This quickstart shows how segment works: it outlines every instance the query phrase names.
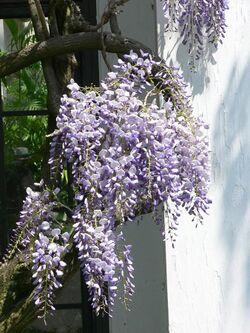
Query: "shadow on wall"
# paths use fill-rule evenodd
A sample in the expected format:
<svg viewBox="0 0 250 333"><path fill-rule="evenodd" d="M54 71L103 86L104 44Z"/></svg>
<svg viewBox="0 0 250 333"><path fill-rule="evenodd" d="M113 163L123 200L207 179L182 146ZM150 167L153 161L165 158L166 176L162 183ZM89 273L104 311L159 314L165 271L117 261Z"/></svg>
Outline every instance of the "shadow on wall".
<svg viewBox="0 0 250 333"><path fill-rule="evenodd" d="M176 33L166 31L166 21L160 4L160 8L157 13L158 17L157 18L157 40L158 54L162 56L165 54L164 58L169 65L173 67L173 59L177 59L177 66L181 68L185 81L189 83L191 87L193 96L203 93L205 87L209 82L209 78L207 74L207 64L209 63L216 64L213 54L216 50L211 46L206 47L204 51L204 56L200 61L196 62L196 68L194 72L190 72L190 64L189 66L190 57L187 51L187 46L182 45L181 40L180 33L176 32Z"/></svg>
<svg viewBox="0 0 250 333"><path fill-rule="evenodd" d="M224 241L226 246L226 275L225 294L226 298L232 293L231 288L236 289L239 305L245 308L250 307L250 94L249 90L250 82L250 60L239 78L236 64L232 69L228 85L225 90L225 95L223 99L226 103L219 107L215 121L213 140L214 152L214 170L216 170L215 181L221 190L220 197L220 218L221 222L220 239Z"/></svg>
<svg viewBox="0 0 250 333"><path fill-rule="evenodd" d="M187 51L187 46L185 46L181 43L179 43L177 49L176 54L176 58L179 64L184 76L185 81L189 83L191 87L193 96L203 94L205 86L210 83L210 79L207 73L207 66L209 63L215 66L216 62L214 58L212 54L216 51L212 45L210 48L210 45L205 48L203 57L195 62L195 68L191 71L190 64L190 57Z"/></svg>

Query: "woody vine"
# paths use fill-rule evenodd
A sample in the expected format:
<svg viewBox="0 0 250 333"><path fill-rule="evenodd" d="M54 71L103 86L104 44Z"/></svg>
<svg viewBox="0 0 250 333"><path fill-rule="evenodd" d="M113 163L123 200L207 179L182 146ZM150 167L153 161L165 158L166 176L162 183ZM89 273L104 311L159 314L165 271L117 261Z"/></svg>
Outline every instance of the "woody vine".
<svg viewBox="0 0 250 333"><path fill-rule="evenodd" d="M121 35L118 23L119 9L129 0L109 0L99 22L93 25L86 21L75 2L68 0L50 1L48 24L39 0L28 0L37 42L19 51L0 57L0 76L3 77L41 59L45 79L48 87L49 132L50 144L48 161L49 166L42 181L27 190L27 194L14 235L0 268L1 290L0 294L1 326L4 332L14 332L18 327L19 331L37 314L45 320L54 307L54 302L57 291L77 265L74 254L76 250L83 277L87 285L92 306L96 314L107 312L111 315L119 284L123 289L123 301L127 304L131 300L134 290L131 246L127 244L122 231L124 224L133 223L135 216L152 212L156 223L162 227L164 222L157 213L157 207L162 203L166 204L168 227L165 236L174 244L179 217L184 209L197 221L201 221L211 202L208 197L209 175L208 140L206 134L207 126L201 118L194 116L190 98L186 91L186 85L178 70L169 66L146 46ZM225 33L225 12L228 7L225 0L161 1L166 19L166 30L179 31L183 44L187 45L191 66L195 66L196 61L204 56L205 47L210 44L212 48L217 48ZM72 79L75 65L74 52L81 49L99 49L102 53L111 52L119 54L118 63L99 87L81 87ZM29 288L23 298L6 307L7 298L17 287L6 281L6 270L10 273L10 281L22 269ZM108 22L111 28L111 33L103 31ZM64 188L70 185L72 199ZM37 313L32 309L34 302L37 308Z"/></svg>

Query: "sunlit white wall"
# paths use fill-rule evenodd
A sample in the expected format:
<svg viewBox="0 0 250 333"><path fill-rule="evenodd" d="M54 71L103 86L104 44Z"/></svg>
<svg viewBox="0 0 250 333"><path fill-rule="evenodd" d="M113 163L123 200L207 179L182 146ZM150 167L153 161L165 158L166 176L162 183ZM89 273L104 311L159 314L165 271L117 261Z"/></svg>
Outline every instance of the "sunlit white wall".
<svg viewBox="0 0 250 333"><path fill-rule="evenodd" d="M246 0L229 0L230 9L227 13L227 32L223 45L208 58L204 59L200 69L196 74L190 72L187 63L187 54L182 46L175 42L177 38L164 33L164 22L160 1L157 8L158 47L160 54L175 64L179 63L192 92L195 112L203 114L211 126L210 132L212 168L211 172L212 180L210 195L213 201L210 214L206 219L204 226L200 226L196 230L187 216L183 217L179 230L179 234L175 251L168 245L166 250L169 312L170 333L250 333L250 175L250 44L249 40L250 22L250 2Z"/></svg>

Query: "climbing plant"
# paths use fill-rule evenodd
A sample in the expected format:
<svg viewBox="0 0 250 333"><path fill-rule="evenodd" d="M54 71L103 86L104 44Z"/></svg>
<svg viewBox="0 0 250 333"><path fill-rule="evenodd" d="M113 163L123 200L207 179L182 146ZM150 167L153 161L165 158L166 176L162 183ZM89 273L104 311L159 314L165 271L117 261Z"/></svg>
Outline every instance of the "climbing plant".
<svg viewBox="0 0 250 333"><path fill-rule="evenodd" d="M33 285L32 291L19 305L19 313L9 326L10 333L14 324L21 326L20 318L27 313L34 301L40 316L46 321L47 315L53 310L56 293L75 265L74 254L76 250L83 276L87 286L92 307L96 313L105 312L111 313L117 293L118 285L122 285L124 302L127 306L134 291L132 251L123 234L123 226L133 221L136 216L152 212L153 218L167 238L174 244L180 216L185 209L197 224L208 211L211 202L208 197L209 177L209 156L207 126L200 116L194 115L186 85L179 70L168 65L144 45L121 35L117 18L120 6L125 5L129 0L109 0L99 22L95 26L86 21L74 1L51 1L50 6L48 26L39 1L30 1L29 5L37 40L35 44L27 45L20 51L4 55L0 59L0 76L5 76L41 59L48 92L49 118L56 124L49 135L51 139L48 163L49 167L43 179L31 188L27 188L27 193L16 229L2 265L5 270L15 261L19 252L17 269L24 262ZM226 3L222 0L206 1L202 0L176 1L162 1L167 30L178 29L193 62L203 56L204 45L208 43L216 47L224 36ZM100 49L105 59L106 52L118 53L118 62L98 87L81 87L72 79L75 59L72 53L80 49ZM166 208L166 231L161 217L157 212L157 208L162 202ZM111 33L103 31L106 23L110 23ZM14 316L10 310L2 322ZM65 191L65 183L71 190Z"/></svg>

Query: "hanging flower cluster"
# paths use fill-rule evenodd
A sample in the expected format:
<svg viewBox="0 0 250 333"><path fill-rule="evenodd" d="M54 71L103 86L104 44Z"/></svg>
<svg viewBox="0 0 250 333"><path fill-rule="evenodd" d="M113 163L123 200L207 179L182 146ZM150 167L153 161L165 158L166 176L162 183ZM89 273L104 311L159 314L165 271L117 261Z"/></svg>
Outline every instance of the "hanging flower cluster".
<svg viewBox="0 0 250 333"><path fill-rule="evenodd" d="M98 91L81 91L78 85L72 80L68 87L71 92L69 96L64 95L57 121L57 130L52 141L50 162L53 174L57 170L63 170L68 163L72 164L73 186L76 204L73 215L74 225L74 240L79 252L79 257L83 274L88 287L93 308L98 312L102 310L112 309L119 281L124 281L125 298L129 298L133 291L132 274L133 270L129 246L120 246L125 241L122 233L117 231L117 226L134 219L136 215L154 211L161 202L167 202L171 236L176 227L178 218L183 207L193 216L202 217L202 213L207 211L209 203L207 196L208 184L208 143L203 129L207 127L200 118L193 117L189 99L185 92L185 85L177 71L153 60L151 56L142 52L140 56L132 52L125 57L127 61L119 60L115 72L110 72ZM163 93L165 100L161 109L151 97Z"/></svg>
<svg viewBox="0 0 250 333"><path fill-rule="evenodd" d="M50 221L44 221L40 224L38 237L35 241L34 249L32 254L33 260L33 265L32 267L34 283L36 286L34 300L35 298L35 303L39 308L42 313L40 317L46 319L46 316L50 310L55 310L53 303L55 290L63 286L59 280L63 274L63 270L66 264L62 259L67 252L67 247L69 238L69 234L66 232L61 234L61 228L53 228Z"/></svg>
<svg viewBox="0 0 250 333"><path fill-rule="evenodd" d="M201 118L193 116L191 104L182 78L177 69L170 68L163 63L154 61L151 56L143 52L139 55L132 52L115 66L116 71L108 74L107 79L101 83L100 88L83 90L72 80L68 87L70 91L69 96L63 96L57 122L57 129L52 135L50 164L53 181L62 177L66 169L70 164L72 176L71 186L74 198L70 210L71 216L66 228L71 228L74 244L77 249L82 272L87 285L92 306L97 314L101 311L111 312L117 294L118 284L123 286L123 299L126 304L134 293L133 274L133 261L131 255L131 246L126 244L121 227L139 215L151 212L155 212L155 219L158 224L163 222L156 212L156 208L163 202L167 207L170 238L174 241L179 217L183 208L194 218L202 219L202 215L207 212L210 201L207 196L209 181L208 142L204 131L207 127ZM58 222L55 213L65 204L58 188L59 181L52 190L40 183L40 193L28 189L21 216L8 257L14 256L15 250L28 248L26 255L32 255L33 265L32 269L35 288L35 303L41 311L41 317L45 318L49 310L54 309L53 304L55 290L61 286L61 278L66 264L63 259L71 243L64 223ZM162 107L158 105L158 97L162 98Z"/></svg>
<svg viewBox="0 0 250 333"><path fill-rule="evenodd" d="M201 55L207 42L212 44L217 48L219 42L221 42L225 34L226 23L225 22L225 12L228 8L228 0L173 0L163 0L163 7L164 13L168 21L166 30L173 31L178 28L182 37L183 44L187 44L190 55L195 59L198 59Z"/></svg>
<svg viewBox="0 0 250 333"><path fill-rule="evenodd" d="M43 189L43 181L39 184L37 184L38 190L39 191L35 191L28 187L26 190L27 195L24 201L23 206L17 226L13 233L11 241L11 246L9 247L9 251L5 257L5 260L11 259L17 250L21 251L28 257L30 256L29 247L30 243L32 243L37 232L41 225L42 221L47 221L53 219L53 212L56 205L55 201L51 201L51 197L50 193L47 189Z"/></svg>
<svg viewBox="0 0 250 333"><path fill-rule="evenodd" d="M62 233L60 224L55 227L55 210L59 207L58 203L55 199L59 190L55 189L54 193L48 190L44 185L43 181L39 184L35 184L39 191L35 191L30 188L26 189L27 195L23 204L23 208L21 212L19 222L17 222L17 227L13 234L9 250L5 257L5 261L10 259L15 255L16 250L21 251L27 260L32 259L33 265L32 270L35 288L34 303L39 306L41 317L45 319L50 310L54 310L53 304L54 290L62 286L59 280L63 274L63 270L66 265L62 258L67 252L69 233L67 232Z"/></svg>

